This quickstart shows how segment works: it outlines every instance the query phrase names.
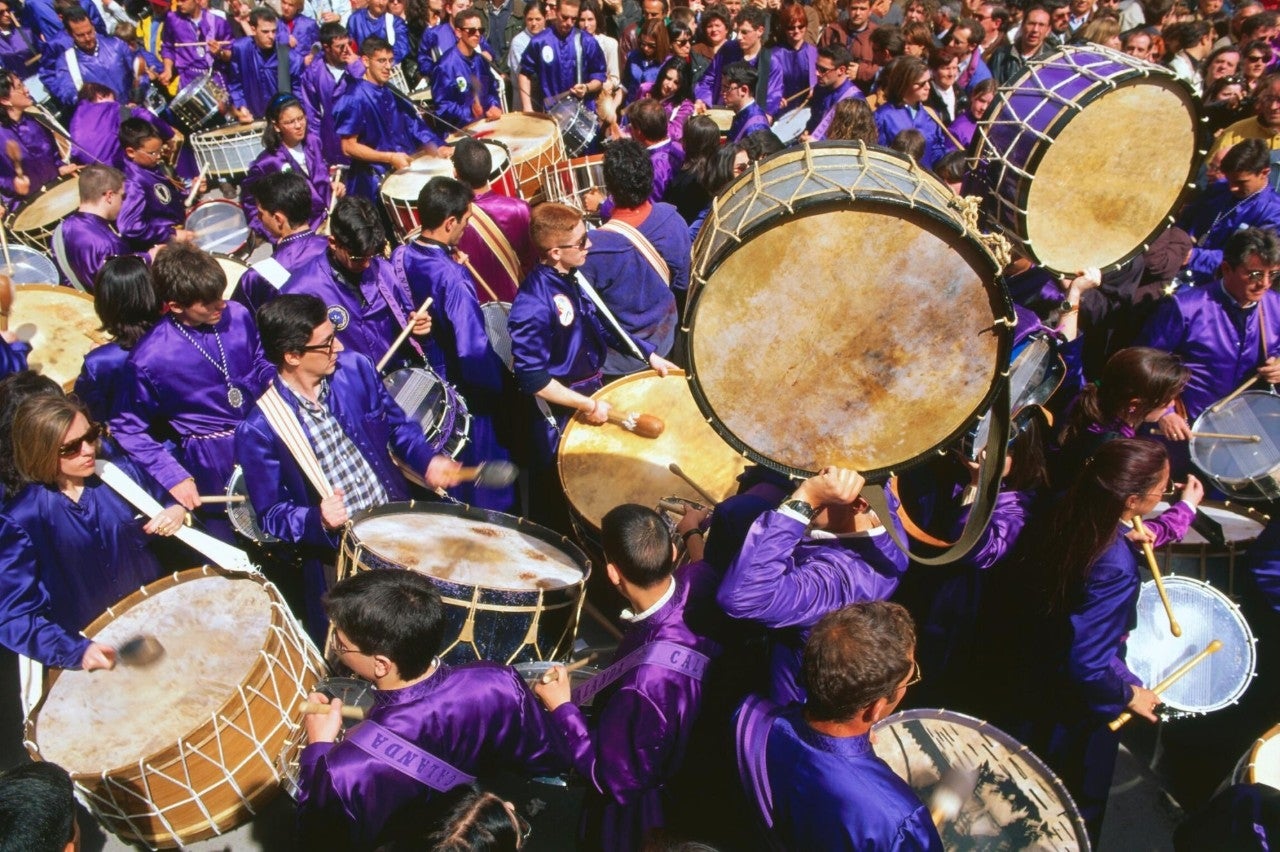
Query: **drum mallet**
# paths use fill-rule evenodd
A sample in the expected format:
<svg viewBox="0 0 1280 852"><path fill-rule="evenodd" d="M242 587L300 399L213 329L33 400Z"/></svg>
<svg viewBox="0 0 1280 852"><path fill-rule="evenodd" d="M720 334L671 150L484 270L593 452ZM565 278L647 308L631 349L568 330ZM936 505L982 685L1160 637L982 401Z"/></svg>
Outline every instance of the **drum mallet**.
<svg viewBox="0 0 1280 852"><path fill-rule="evenodd" d="M1168 618L1172 635L1179 638L1182 634L1182 630L1176 619L1164 586L1163 581L1152 546L1149 541L1143 540L1141 545ZM1140 517L1135 515L1134 520L1134 529L1141 535L1146 536L1146 529Z"/></svg>
<svg viewBox="0 0 1280 852"><path fill-rule="evenodd" d="M1167 677L1156 685L1152 691L1158 695L1164 692L1189 671L1209 656L1220 650L1223 646L1220 640L1215 639L1210 642L1208 646L1185 663L1180 666ZM1133 712L1126 710L1107 725L1111 731L1117 731L1132 718Z"/></svg>
<svg viewBox="0 0 1280 852"><path fill-rule="evenodd" d="M165 648L154 635L142 634L130 639L123 643L116 649L118 662L124 666L133 667L146 667L158 661L165 654Z"/></svg>
<svg viewBox="0 0 1280 852"><path fill-rule="evenodd" d="M297 706L298 712L307 715L328 714L331 705L302 699ZM364 708L356 705L342 705L340 709L341 718L358 721L363 720L366 714Z"/></svg>
<svg viewBox="0 0 1280 852"><path fill-rule="evenodd" d="M470 261L465 255L460 254L458 255L466 269L470 272L476 282L482 286L491 301L498 302L503 301L498 298L495 292L487 283L473 266Z"/></svg>
<svg viewBox="0 0 1280 852"><path fill-rule="evenodd" d="M659 418L653 415L645 413L630 413L624 414L611 409L607 416L608 422L620 426L624 429L640 437L651 439L655 439L661 435L665 429L665 423Z"/></svg>
<svg viewBox="0 0 1280 852"><path fill-rule="evenodd" d="M1244 442L1255 443L1261 442L1261 436L1255 435L1209 432L1196 431L1191 433L1193 437L1216 440L1232 440Z"/></svg>
<svg viewBox="0 0 1280 852"><path fill-rule="evenodd" d="M673 462L668 465L668 470L673 474L680 478L702 497L710 507L714 508L719 502L685 473L677 463Z"/></svg>
<svg viewBox="0 0 1280 852"><path fill-rule="evenodd" d="M199 172L193 181L190 190L184 203L185 207L190 208L199 194L201 186L206 176L207 172L206 167L202 166Z"/></svg>
<svg viewBox="0 0 1280 852"><path fill-rule="evenodd" d="M376 365L376 371L380 373L395 353L404 343L411 331L413 323L407 321L405 326L392 344ZM427 311L433 301L432 297L427 297L415 313L421 314Z"/></svg>
<svg viewBox="0 0 1280 852"><path fill-rule="evenodd" d="M591 652L588 656L568 664L563 667L563 671L567 674L578 670L594 662L598 655L596 652ZM546 671L537 679L543 684L547 684L552 682L552 675L555 670L554 668Z"/></svg>
<svg viewBox="0 0 1280 852"><path fill-rule="evenodd" d="M458 472L460 482L473 482L477 488L493 489L506 487L514 482L519 477L519 467L507 461L489 461L473 467L462 467Z"/></svg>
<svg viewBox="0 0 1280 852"><path fill-rule="evenodd" d="M208 495L210 496L200 495L201 504L236 504L245 502L247 498L243 495Z"/></svg>

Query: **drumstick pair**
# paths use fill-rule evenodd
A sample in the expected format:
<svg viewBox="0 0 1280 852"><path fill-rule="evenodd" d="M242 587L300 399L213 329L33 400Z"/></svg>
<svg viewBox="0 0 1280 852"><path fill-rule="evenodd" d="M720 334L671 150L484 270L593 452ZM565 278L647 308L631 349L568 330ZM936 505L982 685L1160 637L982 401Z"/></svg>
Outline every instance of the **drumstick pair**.
<svg viewBox="0 0 1280 852"><path fill-rule="evenodd" d="M1209 656L1215 653L1224 646L1220 640L1214 639L1204 649L1178 668L1154 687L1152 691L1159 695L1168 689L1189 671ZM1132 718L1132 713L1126 710L1107 725L1111 731L1117 731Z"/></svg>

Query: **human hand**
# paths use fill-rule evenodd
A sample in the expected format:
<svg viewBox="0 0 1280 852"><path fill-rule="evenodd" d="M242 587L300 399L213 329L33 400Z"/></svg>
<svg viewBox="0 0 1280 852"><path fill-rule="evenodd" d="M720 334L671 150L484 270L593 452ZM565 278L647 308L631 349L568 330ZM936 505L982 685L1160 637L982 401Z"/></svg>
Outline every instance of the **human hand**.
<svg viewBox="0 0 1280 852"><path fill-rule="evenodd" d="M818 474L804 481L795 493L796 499L801 499L818 508L830 505L852 505L865 485L865 480L857 471L831 466L827 466Z"/></svg>
<svg viewBox="0 0 1280 852"><path fill-rule="evenodd" d="M550 669L539 679L534 683L532 688L535 694L549 711L554 711L561 705L571 702L571 682L570 677L563 666L557 665Z"/></svg>
<svg viewBox="0 0 1280 852"><path fill-rule="evenodd" d="M142 528L144 533L158 535L165 537L171 536L181 529L186 519L186 510L181 504L169 507L158 513Z"/></svg>
<svg viewBox="0 0 1280 852"><path fill-rule="evenodd" d="M1161 417L1158 422L1158 426L1162 435L1168 440L1181 441L1191 440L1191 431L1185 419L1175 412L1170 412Z"/></svg>
<svg viewBox="0 0 1280 852"><path fill-rule="evenodd" d="M489 120L496 120L500 119L503 113L499 107L491 105L485 113L485 118Z"/></svg>
<svg viewBox="0 0 1280 852"><path fill-rule="evenodd" d="M587 91L587 86L583 83L578 83L569 88L569 95L580 100L586 97Z"/></svg>
<svg viewBox="0 0 1280 852"><path fill-rule="evenodd" d="M670 371L679 369L677 365L671 362L654 352L648 357L648 362L652 369L656 371L661 377L666 377Z"/></svg>
<svg viewBox="0 0 1280 852"><path fill-rule="evenodd" d="M457 484L460 478L459 473L462 467L461 463L445 455L436 455L430 461L424 474L424 479L431 488L447 488Z"/></svg>
<svg viewBox="0 0 1280 852"><path fill-rule="evenodd" d="M254 121L254 117L247 107L237 107L235 110L235 115L239 123L244 124L252 124Z"/></svg>
<svg viewBox="0 0 1280 852"><path fill-rule="evenodd" d="M60 177L72 174L77 174L81 170L81 166L77 164L66 164L60 166L58 172Z"/></svg>
<svg viewBox="0 0 1280 852"><path fill-rule="evenodd" d="M83 654L80 664L81 669L87 672L98 670L110 670L115 667L117 653L115 649L107 645L96 642L92 642Z"/></svg>
<svg viewBox="0 0 1280 852"><path fill-rule="evenodd" d="M1272 356L1258 369L1258 376L1264 381L1270 384L1280 383L1280 358Z"/></svg>
<svg viewBox="0 0 1280 852"><path fill-rule="evenodd" d="M308 695L309 702L326 705L330 708L327 713L309 713L304 716L303 722L306 733L308 744L320 742L334 742L342 729L343 723L341 712L342 702L337 698L332 699L323 693L313 692Z"/></svg>
<svg viewBox="0 0 1280 852"><path fill-rule="evenodd" d="M343 498L344 491L340 488L336 488L331 496L324 498L320 504L321 519L325 529L334 530L340 528L348 521L348 515Z"/></svg>
<svg viewBox="0 0 1280 852"><path fill-rule="evenodd" d="M1205 495L1203 484L1194 475L1188 474L1181 495L1181 500L1186 502L1194 508L1199 506L1203 500Z"/></svg>
<svg viewBox="0 0 1280 852"><path fill-rule="evenodd" d="M407 168L411 162L411 158L406 154L402 152L392 152L389 163L392 169L397 170Z"/></svg>
<svg viewBox="0 0 1280 852"><path fill-rule="evenodd" d="M173 241L180 243L190 243L194 242L196 236L195 232L184 228L176 228L173 235ZM157 252L163 246L156 247Z"/></svg>
<svg viewBox="0 0 1280 852"><path fill-rule="evenodd" d="M1162 704L1158 694L1141 686L1133 685L1133 696L1127 706L1132 712L1152 722L1158 722L1159 718L1154 709Z"/></svg>
<svg viewBox="0 0 1280 852"><path fill-rule="evenodd" d="M706 519L710 516L711 510L706 507L696 507L686 504L686 511L676 524L676 531L682 534L694 529L700 529Z"/></svg>
<svg viewBox="0 0 1280 852"><path fill-rule="evenodd" d="M179 504L187 510L193 510L201 505L199 493L193 478L188 477L171 488L170 493Z"/></svg>
<svg viewBox="0 0 1280 852"><path fill-rule="evenodd" d="M432 320L429 311L415 311L409 314L408 321L411 326L411 331L414 335L421 336L429 334L432 328Z"/></svg>
<svg viewBox="0 0 1280 852"><path fill-rule="evenodd" d="M598 425L608 422L608 416L611 410L610 404L602 399L591 400L591 407L581 409L587 422Z"/></svg>
<svg viewBox="0 0 1280 852"><path fill-rule="evenodd" d="M24 174L13 178L13 186L15 194L19 196L25 196L29 194L31 187L31 182L29 177Z"/></svg>

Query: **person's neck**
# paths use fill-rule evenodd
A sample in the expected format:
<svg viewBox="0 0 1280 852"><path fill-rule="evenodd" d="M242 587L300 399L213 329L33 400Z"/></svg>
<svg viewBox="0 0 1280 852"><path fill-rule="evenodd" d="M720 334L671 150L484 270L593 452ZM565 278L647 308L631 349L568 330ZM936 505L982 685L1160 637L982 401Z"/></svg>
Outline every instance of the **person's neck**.
<svg viewBox="0 0 1280 852"><path fill-rule="evenodd" d="M1019 50L1023 57L1031 57L1036 55L1041 49L1043 45L1043 41L1041 44L1034 47L1020 47Z"/></svg>
<svg viewBox="0 0 1280 852"><path fill-rule="evenodd" d="M292 368L284 368L279 373L281 380L292 390L300 396L312 402L318 402L319 393L324 376L310 373Z"/></svg>
<svg viewBox="0 0 1280 852"><path fill-rule="evenodd" d="M302 234L310 232L311 229L309 223L303 223L303 224L293 227L289 230L280 234L277 238L277 242Z"/></svg>
<svg viewBox="0 0 1280 852"><path fill-rule="evenodd" d="M649 588L639 588L628 585L624 591L624 595L630 603L632 612L637 614L647 611L665 595L673 582L673 578L669 576Z"/></svg>
<svg viewBox="0 0 1280 852"><path fill-rule="evenodd" d="M828 737L843 739L867 735L871 729L871 725L859 719L847 721L818 721L810 719L806 713L805 721L808 726L817 732Z"/></svg>
<svg viewBox="0 0 1280 852"><path fill-rule="evenodd" d="M544 260L543 263L556 272L562 275L568 275L575 271L576 267L569 267L558 261L553 263Z"/></svg>
<svg viewBox="0 0 1280 852"><path fill-rule="evenodd" d="M755 46L749 50L743 47L743 57L747 60L751 59L757 56L761 50L762 44L759 41Z"/></svg>
<svg viewBox="0 0 1280 852"><path fill-rule="evenodd" d="M435 674L439 667L439 659L433 659L427 670L417 677L407 680L402 679L397 669L379 678L374 678L373 683L379 691L403 689L425 681Z"/></svg>
<svg viewBox="0 0 1280 852"><path fill-rule="evenodd" d="M465 58L470 59L476 52L463 40L458 40L456 46L459 53L461 55Z"/></svg>
<svg viewBox="0 0 1280 852"><path fill-rule="evenodd" d="M447 248L451 248L449 241L451 235L442 228L431 230L423 230L418 237L425 242L435 243Z"/></svg>
<svg viewBox="0 0 1280 852"><path fill-rule="evenodd" d="M73 476L59 475L56 480L56 484L59 492L64 494L74 501L77 501L83 492L85 479L83 477Z"/></svg>
<svg viewBox="0 0 1280 852"><path fill-rule="evenodd" d="M98 202L92 203L82 203L79 207L79 212L97 216L105 220L109 220L107 213L107 204Z"/></svg>
<svg viewBox="0 0 1280 852"><path fill-rule="evenodd" d="M15 124L21 121L21 120L25 114L24 110L12 107L7 107L5 111L10 123Z"/></svg>

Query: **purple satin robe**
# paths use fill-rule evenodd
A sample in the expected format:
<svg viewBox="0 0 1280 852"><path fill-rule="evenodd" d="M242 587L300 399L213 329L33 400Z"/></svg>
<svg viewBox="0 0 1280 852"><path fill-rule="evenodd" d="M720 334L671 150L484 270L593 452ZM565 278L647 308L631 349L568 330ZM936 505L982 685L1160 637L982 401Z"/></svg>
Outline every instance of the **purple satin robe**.
<svg viewBox="0 0 1280 852"><path fill-rule="evenodd" d="M65 35L65 29L61 18L55 10L52 0L31 0L22 5L20 21L29 29L38 33L47 42L60 35ZM95 4L89 0L82 0L79 5L86 11L96 31L101 35L106 33L105 24ZM15 6L15 17L19 16Z"/></svg>
<svg viewBox="0 0 1280 852"><path fill-rule="evenodd" d="M289 171L296 172L306 178L311 190L312 205L311 228L316 230L326 220L333 191L329 176L329 166L325 159L319 134L309 131L303 141L302 147L306 168L302 168L292 154L282 144L274 151L263 151L252 163L242 184L241 203L252 230L265 240L271 241L270 236L262 224L252 184L265 175Z"/></svg>
<svg viewBox="0 0 1280 852"><path fill-rule="evenodd" d="M300 62L305 61L305 57L311 53L313 47L319 43L319 24L315 19L299 14L290 21L286 21L281 17L278 26L278 38L291 38L297 42L290 47L291 54L297 57ZM293 92L299 92L298 79L294 78ZM315 61L324 61L318 56Z"/></svg>
<svg viewBox="0 0 1280 852"><path fill-rule="evenodd" d="M8 32L0 31L0 62L7 71L23 78L29 77L38 70L38 63L26 62L41 52L41 45L34 31L24 27L16 27Z"/></svg>
<svg viewBox="0 0 1280 852"><path fill-rule="evenodd" d="M430 80L437 113L442 120L452 126L463 127L477 120L472 108L478 100L482 112L501 107L497 81L491 72L488 63L478 50L468 59L456 47L449 50L432 69Z"/></svg>
<svg viewBox="0 0 1280 852"><path fill-rule="evenodd" d="M804 694L798 682L802 650L811 628L826 614L853 603L887 599L894 590L907 567L907 557L884 529L833 540L806 537L806 525L782 510L767 512L753 523L740 552L729 567L716 598L728 616L755 621L771 630L771 698L780 705L803 700Z"/></svg>
<svg viewBox="0 0 1280 852"><path fill-rule="evenodd" d="M951 134L963 145L967 147L970 143L976 133L977 123L967 110L956 117L949 127Z"/></svg>
<svg viewBox="0 0 1280 852"><path fill-rule="evenodd" d="M96 52L90 54L73 47L83 81L98 83L111 89L121 103L127 102L134 82L131 51L123 41L109 36L98 35ZM78 90L69 72L66 51L58 53L41 72L41 78L51 95L67 107L76 104Z"/></svg>
<svg viewBox="0 0 1280 852"><path fill-rule="evenodd" d="M880 144L888 148L897 135L904 130L913 129L920 131L925 138L925 153L920 163L926 168L931 168L940 157L956 148L947 137L938 121L928 115L923 106L913 109L907 107L884 103L875 110L874 117L879 133Z"/></svg>
<svg viewBox="0 0 1280 852"><path fill-rule="evenodd" d="M351 65L343 69L336 80L332 68L321 57L317 57L307 67L302 76L301 88L297 90L306 112L310 131L319 134L325 159L331 165L345 165L350 161L342 152L341 141L335 130L334 107L356 83L364 73L364 64L358 59Z"/></svg>
<svg viewBox="0 0 1280 852"><path fill-rule="evenodd" d="M335 104L335 132L339 138L355 137L359 143L387 152L413 153L423 147L442 145L442 139L432 131L406 101L392 92L388 86L379 86L361 79ZM376 201L378 185L388 170L386 164L352 161L348 175L347 188L350 193Z"/></svg>
<svg viewBox="0 0 1280 852"><path fill-rule="evenodd" d="M85 165L104 164L123 170L126 162L123 148L119 141L119 129L122 119L122 104L116 101L88 102L81 101L76 107L68 128L72 142L71 159L73 163ZM128 117L140 118L152 124L165 141L173 137L173 129L151 111L142 107L130 107L128 111Z"/></svg>
<svg viewBox="0 0 1280 852"><path fill-rule="evenodd" d="M861 92L852 81L846 80L844 84L837 88L823 87L816 87L811 105L810 119L806 126L806 131L817 141L823 140L834 116L834 109L839 102L852 97L862 97Z"/></svg>
<svg viewBox="0 0 1280 852"><path fill-rule="evenodd" d="M166 242L173 237L174 231L184 225L186 215L185 198L182 190L175 186L157 169L144 168L129 160L125 166L125 195L117 222L118 231L132 249L142 251Z"/></svg>
<svg viewBox="0 0 1280 852"><path fill-rule="evenodd" d="M359 53L359 47L367 37L374 36L388 40L392 45L394 62L397 64L403 61L408 54L410 43L409 33L405 21L387 12L376 18L365 8L351 12L346 24L355 51Z"/></svg>
<svg viewBox="0 0 1280 852"><path fill-rule="evenodd" d="M268 104L279 91L278 69L279 65L275 47L264 52L249 35L234 40L227 78L229 101L234 108L246 107L255 118L260 119L265 115ZM302 57L290 51L289 56L290 89L296 88L304 67Z"/></svg>
<svg viewBox="0 0 1280 852"><path fill-rule="evenodd" d="M197 47L175 47L176 44L206 42L211 38L224 42L222 49L229 48L232 40L232 32L227 20L203 9L195 19L189 19L175 11L169 12L165 19L161 37L161 59L172 60L181 88L186 86L206 71L213 69L221 76L225 70L224 62L215 62L206 45Z"/></svg>
<svg viewBox="0 0 1280 852"><path fill-rule="evenodd" d="M549 717L513 669L495 663L479 662L455 667L443 663L428 679L401 689L376 691L369 718L461 771L475 775L484 771L507 768L528 773L556 772L565 766L551 744ZM307 746L300 757L299 842L305 845L335 845L354 850L367 849L410 832L420 837L422 807L436 795L430 788L367 754L353 743L317 744Z"/></svg>
<svg viewBox="0 0 1280 852"><path fill-rule="evenodd" d="M656 58L652 59L646 58L638 49L632 51L627 55L622 69L621 84L626 91L626 104L634 103L643 93L647 93L656 80L663 61Z"/></svg>
<svg viewBox="0 0 1280 852"><path fill-rule="evenodd" d="M765 106L767 113L774 118L800 106L806 98L799 93L813 90L817 83L816 67L817 47L804 41L798 49L794 50L788 47L773 46L770 58L770 75L767 100Z"/></svg>
<svg viewBox="0 0 1280 852"><path fill-rule="evenodd" d="M748 135L758 130L769 130L770 126L764 109L758 102L753 101L743 108L735 113L732 123L726 135L730 143L739 143Z"/></svg>
<svg viewBox="0 0 1280 852"><path fill-rule="evenodd" d="M722 73L724 68L736 61L746 61L754 68L758 68L759 52L754 59L745 59L740 43L736 39L725 42L717 52L700 80L696 81L694 87L694 97L708 106L723 106L722 85Z"/></svg>
<svg viewBox="0 0 1280 852"><path fill-rule="evenodd" d="M474 223L470 223L459 244L459 249L466 254L475 270L500 301L510 302L514 300L520 282L536 264L536 254L529 235L530 205L522 199L509 197L487 190L476 195L473 203L492 219L513 249L518 261L518 278L513 278L506 267L479 234ZM481 302L492 301L482 286L476 293Z"/></svg>
<svg viewBox="0 0 1280 852"><path fill-rule="evenodd" d="M63 283L70 283L72 276L89 292L93 292L95 275L109 258L130 253L129 247L111 225L103 218L95 214L76 211L61 222L64 246L70 270L64 269L52 247L52 237L49 255L55 262L63 276Z"/></svg>
<svg viewBox="0 0 1280 852"><path fill-rule="evenodd" d="M650 830L664 826L664 787L681 769L691 733L702 706L703 682L686 674L651 665L639 665L594 697L595 718L590 722L573 702L562 705L552 714L552 731L561 750L571 756L573 767L590 784L584 817L587 844L614 852L638 851ZM721 651L714 638L699 634L686 618L686 609L696 609L710 602L715 592L715 577L702 562L703 574L680 570L673 576L674 594L660 609L642 620L630 623L611 662L618 662L639 649L656 642L669 642L713 658Z"/></svg>
<svg viewBox="0 0 1280 852"><path fill-rule="evenodd" d="M22 152L24 172L30 183L30 189L27 195L19 196L15 193L13 182L16 175L13 163L6 153L0 157L0 200L10 213L18 209L21 203L35 195L38 190L57 178L59 167L62 161L52 134L45 126L26 113L17 123L11 122L6 115L0 118L0 152L7 151L10 142L16 142Z"/></svg>
<svg viewBox="0 0 1280 852"><path fill-rule="evenodd" d="M679 171L684 162L685 156L683 149L677 142L669 139L649 146L648 150L654 173L653 188L649 200L654 203L662 201L667 188L675 174Z"/></svg>
<svg viewBox="0 0 1280 852"><path fill-rule="evenodd" d="M1251 573L1262 597L1262 603L1275 613L1280 615L1280 519L1273 519L1267 525L1264 530L1246 552L1245 569Z"/></svg>
<svg viewBox="0 0 1280 852"><path fill-rule="evenodd" d="M125 390L125 366L130 353L113 341L92 349L85 357L81 371L74 384L74 394L88 407L90 418L96 422L108 422L118 409Z"/></svg>
<svg viewBox="0 0 1280 852"><path fill-rule="evenodd" d="M1220 181L1209 187L1202 196L1184 210L1177 223L1196 241L1187 267L1194 273L1197 284L1208 286L1219 273L1223 259L1223 249L1228 239L1240 229L1251 228L1280 229L1280 195L1267 186L1242 200L1231 193L1225 181Z"/></svg>
<svg viewBox="0 0 1280 852"><path fill-rule="evenodd" d="M328 247L328 239L311 231L305 231L282 239L275 244L271 258L282 267L290 276L316 259L325 257ZM274 284L263 271L262 260L252 265L242 276L233 297L253 313L278 295L284 284Z"/></svg>
<svg viewBox="0 0 1280 852"><path fill-rule="evenodd" d="M536 393L554 379L568 386L599 379L607 351L606 337L594 306L574 280L540 263L523 282L513 303L508 325L511 334L516 378L521 390L529 394Z"/></svg>
<svg viewBox="0 0 1280 852"><path fill-rule="evenodd" d="M564 39L560 37L552 25L531 39L520 62L520 73L536 81L545 99L549 99L566 91L579 82L604 81L607 73L605 56L596 39L574 27ZM589 108L594 109L595 97L583 101ZM580 80L577 69L581 65Z"/></svg>

